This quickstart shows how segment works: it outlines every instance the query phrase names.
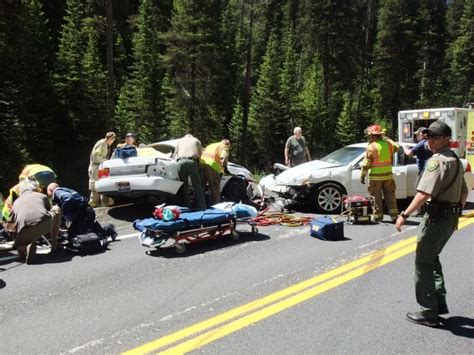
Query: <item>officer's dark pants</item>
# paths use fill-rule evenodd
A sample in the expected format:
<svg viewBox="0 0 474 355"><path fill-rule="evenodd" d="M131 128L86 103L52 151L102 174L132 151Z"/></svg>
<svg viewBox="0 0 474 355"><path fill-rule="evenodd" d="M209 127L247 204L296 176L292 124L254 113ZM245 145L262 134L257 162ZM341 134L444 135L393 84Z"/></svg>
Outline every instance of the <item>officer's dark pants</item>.
<svg viewBox="0 0 474 355"><path fill-rule="evenodd" d="M190 178L194 191L194 203L196 207L200 210L205 210L207 207L205 200L202 184L199 163L193 159L183 158L178 160L177 166L180 179L183 183L181 190L181 199L186 207L192 208L189 196L189 191L188 182Z"/></svg>
<svg viewBox="0 0 474 355"><path fill-rule="evenodd" d="M74 220L71 224L68 229L68 234L70 237L81 234L85 234L89 232L94 232L103 236L108 236L108 234L96 220L96 216L95 212L93 208L89 206L85 206L80 210Z"/></svg>
<svg viewBox="0 0 474 355"><path fill-rule="evenodd" d="M446 304L446 290L439 255L445 245L454 231L457 223L457 216L452 213L447 213L433 222L429 222L427 213L423 218L419 226L417 236L417 243L415 263L415 284L416 298L422 309L427 317L438 317L438 304Z"/></svg>

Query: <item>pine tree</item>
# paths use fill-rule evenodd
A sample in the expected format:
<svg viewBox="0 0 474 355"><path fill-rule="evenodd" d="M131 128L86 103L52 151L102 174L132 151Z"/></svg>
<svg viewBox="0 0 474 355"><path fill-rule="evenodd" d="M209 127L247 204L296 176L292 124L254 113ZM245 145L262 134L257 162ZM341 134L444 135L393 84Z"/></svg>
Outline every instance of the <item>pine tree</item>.
<svg viewBox="0 0 474 355"><path fill-rule="evenodd" d="M463 14L460 21L460 34L453 44L451 68L451 80L454 93L454 100L453 105L463 105L470 102L474 102L474 1L466 1Z"/></svg>
<svg viewBox="0 0 474 355"><path fill-rule="evenodd" d="M15 101L18 108L18 114L22 121L24 128L25 148L29 153L30 159L51 165L54 148L54 142L50 140L45 140L44 137L50 137L54 135L53 118L56 104L51 72L53 47L50 42L50 36L47 25L47 20L43 12L41 3L37 0L22 1L21 23L22 29L21 35L17 39L20 44L20 51L16 59L19 65L17 75L21 91Z"/></svg>
<svg viewBox="0 0 474 355"><path fill-rule="evenodd" d="M311 156L321 156L330 151L334 146L332 135L327 132L333 132L335 127L332 127L332 123L329 117L328 110L324 97L322 66L315 56L311 65L306 70L303 76L304 80L302 84L302 88L299 94L299 103L301 107L298 109L301 113L302 117L302 126L304 135L311 137Z"/></svg>
<svg viewBox="0 0 474 355"><path fill-rule="evenodd" d="M143 0L140 5L139 14L137 21L137 31L133 37L133 64L118 97L115 116L115 124L120 132L135 131L140 142L151 142L165 138L162 129L163 114L162 109L163 102L160 92L163 76L160 58L160 46L158 21L159 16L152 0Z"/></svg>
<svg viewBox="0 0 474 355"><path fill-rule="evenodd" d="M21 19L21 8L19 2L4 2L0 4L0 66L3 70L0 70L0 132L3 142L3 152L4 159L0 159L0 190L5 196L8 192L8 189L16 183L23 164L27 161L27 153L24 149L23 123L18 114L17 99L20 92L20 84L17 77L20 67L17 59L22 47L17 41L22 32Z"/></svg>
<svg viewBox="0 0 474 355"><path fill-rule="evenodd" d="M338 118L335 136L340 146L344 146L355 142L354 119L353 101L351 95L347 92L343 97L343 109L340 114Z"/></svg>
<svg viewBox="0 0 474 355"><path fill-rule="evenodd" d="M62 163L58 170L62 177L62 181L81 191L86 189L88 163L90 150L95 141L103 136L108 127L106 105L106 99L107 87L104 66L99 57L98 39L101 34L103 20L86 12L84 6L80 0L66 0L66 14L60 37L55 76L55 86L64 112L57 123L56 141L58 148L56 152L56 159ZM70 147L66 151L65 147Z"/></svg>
<svg viewBox="0 0 474 355"><path fill-rule="evenodd" d="M382 2L379 14L378 31L375 50L375 65L374 70L380 99L379 108L383 119L391 120L393 129L397 124L397 112L402 107L413 107L415 101L418 94L419 83L416 79L415 75L418 70L417 60L418 56L418 49L416 45L419 41L418 36L420 32L417 15L418 7L418 1L412 0L386 0Z"/></svg>
<svg viewBox="0 0 474 355"><path fill-rule="evenodd" d="M420 18L422 33L418 46L420 55L418 57L419 68L416 76L420 84L419 86L420 90L419 99L416 105L419 107L433 107L439 105L442 97L443 90L446 86L446 82L443 77L443 74L445 65L444 61L446 49L446 31L445 26L446 4L446 0L423 0L420 6Z"/></svg>
<svg viewBox="0 0 474 355"><path fill-rule="evenodd" d="M208 0L197 3L191 0L180 0L175 2L174 12L170 30L163 37L167 46L164 62L172 77L172 81L175 86L173 90L173 109L177 112L173 115L182 119L180 126L183 133L189 130L203 142L208 142L214 139L219 139L226 134L227 124L231 118L232 106L226 107L235 89L232 83L225 83L224 80L229 77L225 55L226 51L222 36L222 14L226 2L218 0Z"/></svg>
<svg viewBox="0 0 474 355"><path fill-rule="evenodd" d="M259 71L260 75L258 80L250 107L249 126L252 137L254 141L254 161L258 161L258 168L270 168L274 162L283 162L283 149L288 133L288 121L286 121L283 113L281 97L279 93L279 80L281 64L279 60L280 56L279 46L276 36L272 35L268 41L267 48L262 64Z"/></svg>

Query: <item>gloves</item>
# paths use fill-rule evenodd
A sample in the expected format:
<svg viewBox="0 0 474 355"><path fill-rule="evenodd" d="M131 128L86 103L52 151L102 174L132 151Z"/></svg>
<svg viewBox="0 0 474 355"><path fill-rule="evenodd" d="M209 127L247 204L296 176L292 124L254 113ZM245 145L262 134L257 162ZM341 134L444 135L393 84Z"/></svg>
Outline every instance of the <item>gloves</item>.
<svg viewBox="0 0 474 355"><path fill-rule="evenodd" d="M365 176L361 176L360 181L362 184L365 184Z"/></svg>

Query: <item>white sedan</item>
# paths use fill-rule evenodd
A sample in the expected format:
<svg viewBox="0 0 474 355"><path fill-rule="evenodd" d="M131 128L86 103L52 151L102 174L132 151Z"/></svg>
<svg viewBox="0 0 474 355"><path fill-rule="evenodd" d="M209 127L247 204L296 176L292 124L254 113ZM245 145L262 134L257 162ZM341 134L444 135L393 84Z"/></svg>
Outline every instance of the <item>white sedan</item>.
<svg viewBox="0 0 474 355"><path fill-rule="evenodd" d="M285 204L300 203L307 203L314 209L326 214L340 213L344 195L367 195L367 185L360 182L361 170L360 166L362 162L367 145L367 143L358 143L341 148L331 153L320 160L314 160L283 171L278 175L271 175L263 177L260 181L265 193L269 190L285 200ZM416 191L415 186L418 171L415 157L408 158L404 153L402 148L394 156L393 174L396 185L396 199L404 199L413 197ZM474 174L466 160L461 159L464 167L466 180L470 190L474 185ZM410 147L414 144L405 144L404 146Z"/></svg>
<svg viewBox="0 0 474 355"><path fill-rule="evenodd" d="M137 156L124 159L111 159L101 164L99 171L99 180L95 185L99 193L116 199L125 198L129 199L138 198L152 198L154 203L159 203L169 201L175 197L182 183L179 179L176 161L172 159L177 140L170 140L156 143L137 148ZM238 202L251 198L258 187L254 182L251 172L242 166L229 162L228 167L229 175L224 175L221 182L221 191L224 200Z"/></svg>

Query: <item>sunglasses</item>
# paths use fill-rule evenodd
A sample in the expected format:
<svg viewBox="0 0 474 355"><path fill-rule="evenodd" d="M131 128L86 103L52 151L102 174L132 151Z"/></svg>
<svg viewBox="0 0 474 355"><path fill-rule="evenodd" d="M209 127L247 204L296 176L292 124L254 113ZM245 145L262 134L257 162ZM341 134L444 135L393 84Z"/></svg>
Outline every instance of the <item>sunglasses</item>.
<svg viewBox="0 0 474 355"><path fill-rule="evenodd" d="M442 135L443 134L433 134L429 133L426 135L428 139L431 139L436 140L446 136Z"/></svg>

